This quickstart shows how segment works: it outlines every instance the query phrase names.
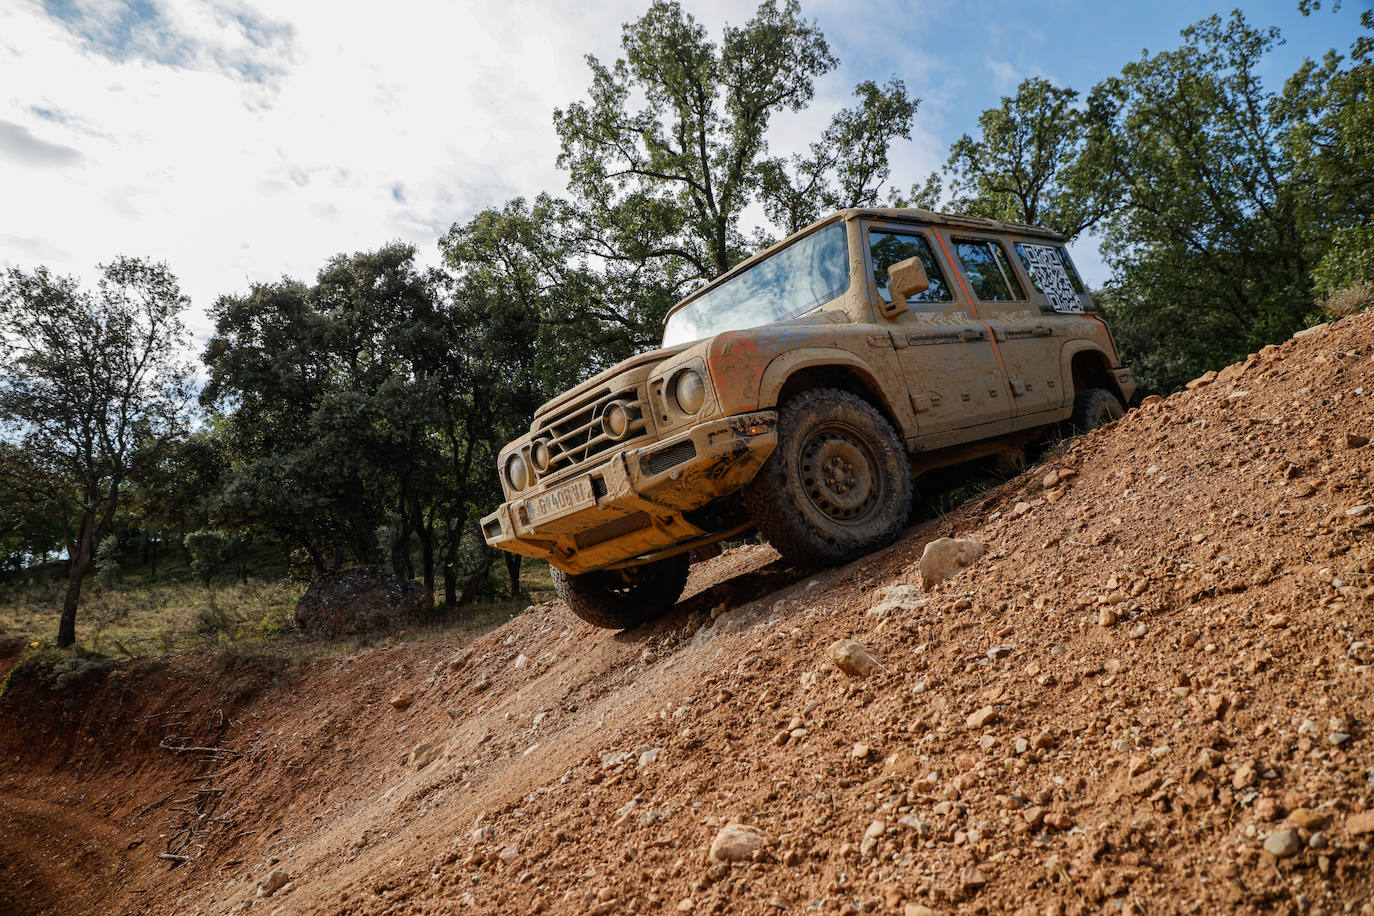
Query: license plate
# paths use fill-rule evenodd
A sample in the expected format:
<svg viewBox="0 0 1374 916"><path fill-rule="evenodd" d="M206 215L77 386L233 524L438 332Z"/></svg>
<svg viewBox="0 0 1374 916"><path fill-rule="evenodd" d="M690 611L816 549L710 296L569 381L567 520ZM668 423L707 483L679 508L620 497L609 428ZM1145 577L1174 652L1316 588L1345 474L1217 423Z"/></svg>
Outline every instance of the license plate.
<svg viewBox="0 0 1374 916"><path fill-rule="evenodd" d="M527 501L527 509L531 522L536 524L553 520L595 505L596 499L591 483L591 476L583 476L532 498Z"/></svg>

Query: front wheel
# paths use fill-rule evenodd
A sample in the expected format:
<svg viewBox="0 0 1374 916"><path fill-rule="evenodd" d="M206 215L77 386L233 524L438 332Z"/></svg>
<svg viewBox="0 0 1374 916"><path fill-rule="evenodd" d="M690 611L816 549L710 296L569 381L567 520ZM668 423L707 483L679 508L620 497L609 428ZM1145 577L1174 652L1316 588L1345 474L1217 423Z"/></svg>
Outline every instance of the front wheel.
<svg viewBox="0 0 1374 916"><path fill-rule="evenodd" d="M689 557L686 553L631 568L596 571L577 575L565 573L555 567L551 568L553 582L558 595L578 617L595 626L613 629L631 628L662 616L673 607L684 589L689 569Z"/></svg>
<svg viewBox="0 0 1374 916"><path fill-rule="evenodd" d="M777 447L751 483L740 494L761 534L791 563L814 566L838 565L895 542L909 516L913 490L907 454L892 425L870 404L852 393L833 389L813 389L790 400L780 409Z"/></svg>

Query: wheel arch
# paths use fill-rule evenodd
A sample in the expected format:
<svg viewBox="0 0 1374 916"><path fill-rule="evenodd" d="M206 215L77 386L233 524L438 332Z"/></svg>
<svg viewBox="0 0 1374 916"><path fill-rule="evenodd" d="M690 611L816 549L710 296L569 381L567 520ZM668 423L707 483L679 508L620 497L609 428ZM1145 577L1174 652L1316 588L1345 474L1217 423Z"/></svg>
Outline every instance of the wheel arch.
<svg viewBox="0 0 1374 916"><path fill-rule="evenodd" d="M1112 392L1124 406L1126 399L1112 371L1112 361L1108 354L1096 345L1086 341L1078 341L1066 345L1061 352L1062 375L1072 386L1065 399L1072 405L1072 398L1078 393L1094 388L1100 388Z"/></svg>
<svg viewBox="0 0 1374 916"><path fill-rule="evenodd" d="M893 408L893 403L902 403L885 390L873 370L850 352L809 348L784 354L771 362L765 371L760 388L760 406L777 407L801 392L818 388L831 388L848 392L861 398L876 408L902 437L914 434L908 430L911 422L904 422Z"/></svg>

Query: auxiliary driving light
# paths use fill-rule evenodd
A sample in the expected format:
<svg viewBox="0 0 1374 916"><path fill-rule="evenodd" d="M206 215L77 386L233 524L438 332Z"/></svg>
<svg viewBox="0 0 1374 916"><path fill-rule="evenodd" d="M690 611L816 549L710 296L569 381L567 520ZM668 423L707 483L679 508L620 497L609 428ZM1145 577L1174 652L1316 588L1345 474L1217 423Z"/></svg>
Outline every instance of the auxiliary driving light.
<svg viewBox="0 0 1374 916"><path fill-rule="evenodd" d="M529 484L529 472L523 459L519 454L514 454L506 461L505 472L507 481L515 491L523 491Z"/></svg>
<svg viewBox="0 0 1374 916"><path fill-rule="evenodd" d="M674 395L680 410L689 415L695 415L704 404L706 391L704 382L699 373L691 369L686 369L677 374L674 384Z"/></svg>
<svg viewBox="0 0 1374 916"><path fill-rule="evenodd" d="M546 440L541 439L534 442L530 451L531 462L536 472L542 474L547 470L551 459L551 454L549 446Z"/></svg>
<svg viewBox="0 0 1374 916"><path fill-rule="evenodd" d="M602 416L602 428L605 435L614 440L623 439L628 432L630 425L629 411L624 404L618 401L613 401L605 407Z"/></svg>

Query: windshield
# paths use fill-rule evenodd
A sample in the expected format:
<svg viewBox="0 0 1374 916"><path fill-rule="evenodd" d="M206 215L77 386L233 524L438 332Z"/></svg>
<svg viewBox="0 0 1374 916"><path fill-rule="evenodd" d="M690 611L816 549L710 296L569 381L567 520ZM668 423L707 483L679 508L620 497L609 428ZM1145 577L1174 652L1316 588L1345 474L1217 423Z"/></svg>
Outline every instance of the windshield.
<svg viewBox="0 0 1374 916"><path fill-rule="evenodd" d="M755 327L803 314L839 296L850 286L845 223L837 221L793 243L687 304L668 318L663 343L665 347L708 337L724 331Z"/></svg>

